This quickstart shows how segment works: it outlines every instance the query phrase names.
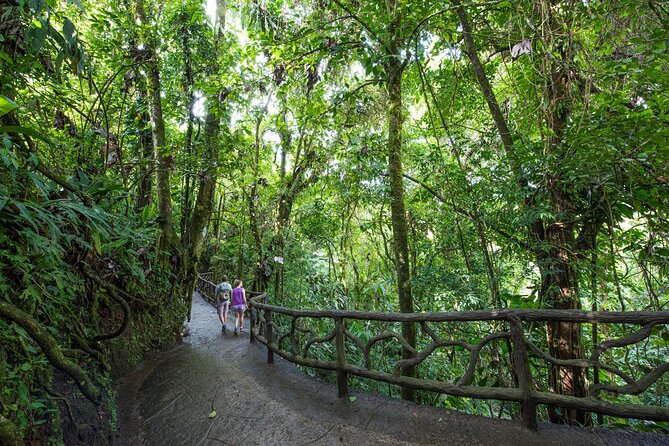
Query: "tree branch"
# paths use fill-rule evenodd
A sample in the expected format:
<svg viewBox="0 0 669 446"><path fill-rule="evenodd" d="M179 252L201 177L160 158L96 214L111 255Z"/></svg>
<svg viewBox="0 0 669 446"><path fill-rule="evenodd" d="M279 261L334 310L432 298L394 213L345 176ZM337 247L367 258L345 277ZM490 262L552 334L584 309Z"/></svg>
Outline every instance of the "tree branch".
<svg viewBox="0 0 669 446"><path fill-rule="evenodd" d="M356 15L345 6L338 0L332 0L333 2L349 14L351 18L352 18L356 21L375 38L379 40L377 33L371 28L372 27Z"/></svg>
<svg viewBox="0 0 669 446"><path fill-rule="evenodd" d="M407 179L422 187L441 202L448 205L456 212L469 218L474 221L478 220L474 214L467 210L456 205L451 201L450 201L440 193L425 183L405 173L403 176ZM529 249L529 245L516 237L499 228L491 227L491 229L506 239L524 248Z"/></svg>
<svg viewBox="0 0 669 446"><path fill-rule="evenodd" d="M43 326L30 315L17 307L3 300L0 300L0 316L16 323L24 329L29 335L39 346L46 356L52 366L62 371L72 378L77 386L90 402L96 405L101 404L101 394L99 390L88 375L80 366L69 360L65 357L56 341Z"/></svg>
<svg viewBox="0 0 669 446"><path fill-rule="evenodd" d="M456 6L456 11L462 26L462 32L465 42L466 52L472 64L476 77L492 116L503 144L505 152L511 164L512 169L519 179L522 178L519 167L513 155L513 143L510 131L507 123L502 113L484 68L478 56L472 34L472 29L466 12L459 0L453 0L452 4Z"/></svg>

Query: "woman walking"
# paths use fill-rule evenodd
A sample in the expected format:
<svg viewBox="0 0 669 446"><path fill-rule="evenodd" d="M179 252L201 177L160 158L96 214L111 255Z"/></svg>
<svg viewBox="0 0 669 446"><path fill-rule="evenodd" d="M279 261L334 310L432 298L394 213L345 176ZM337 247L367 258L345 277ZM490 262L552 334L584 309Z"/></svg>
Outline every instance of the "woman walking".
<svg viewBox="0 0 669 446"><path fill-rule="evenodd" d="M248 306L244 287L242 289L242 281L239 279L235 279L234 283L234 287L232 291L232 309L234 316L234 334L237 335L239 326L239 332L243 333L244 312Z"/></svg>

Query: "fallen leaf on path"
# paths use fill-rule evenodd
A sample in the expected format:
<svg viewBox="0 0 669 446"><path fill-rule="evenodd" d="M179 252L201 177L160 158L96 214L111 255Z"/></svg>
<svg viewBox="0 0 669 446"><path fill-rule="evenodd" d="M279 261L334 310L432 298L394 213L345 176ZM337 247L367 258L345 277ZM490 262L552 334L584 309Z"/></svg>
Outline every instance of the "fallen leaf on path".
<svg viewBox="0 0 669 446"><path fill-rule="evenodd" d="M213 410L208 416L209 419L211 419L217 416L217 414L216 410Z"/></svg>
<svg viewBox="0 0 669 446"><path fill-rule="evenodd" d="M358 398L354 396L350 396L349 399L351 403L352 401L352 403L356 401L357 399Z"/></svg>

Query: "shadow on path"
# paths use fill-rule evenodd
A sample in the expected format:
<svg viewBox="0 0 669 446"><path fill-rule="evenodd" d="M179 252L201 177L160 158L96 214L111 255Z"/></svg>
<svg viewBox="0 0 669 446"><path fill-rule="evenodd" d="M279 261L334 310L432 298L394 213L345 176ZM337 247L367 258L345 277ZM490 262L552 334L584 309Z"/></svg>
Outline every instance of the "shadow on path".
<svg viewBox="0 0 669 446"><path fill-rule="evenodd" d="M266 365L266 349L261 344L250 345L247 331L241 336L220 333L220 324L214 309L196 293L193 301L191 333L181 345L146 362L119 382L117 389L121 426L117 446L235 445L495 445L669 445L669 436L544 425L535 433L517 423L468 415L448 410L417 405L372 394L354 392L357 400L338 399L336 386L310 378L278 356L274 365ZM208 418L215 409L216 416Z"/></svg>

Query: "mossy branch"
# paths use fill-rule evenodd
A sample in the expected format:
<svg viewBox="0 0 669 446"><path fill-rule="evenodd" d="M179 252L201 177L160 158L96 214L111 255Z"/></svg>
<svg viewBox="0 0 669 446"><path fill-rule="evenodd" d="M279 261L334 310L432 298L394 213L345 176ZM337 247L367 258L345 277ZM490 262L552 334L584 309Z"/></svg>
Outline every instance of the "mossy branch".
<svg viewBox="0 0 669 446"><path fill-rule="evenodd" d="M46 356L52 366L62 371L72 378L86 398L94 404L99 405L101 401L101 395L100 391L93 383L86 372L79 366L66 358L55 340L42 325L27 313L11 304L5 301L0 301L0 317L10 320L20 325L39 346Z"/></svg>
<svg viewBox="0 0 669 446"><path fill-rule="evenodd" d="M22 437L18 428L14 423L0 414L0 443L7 446L20 446L24 444Z"/></svg>

